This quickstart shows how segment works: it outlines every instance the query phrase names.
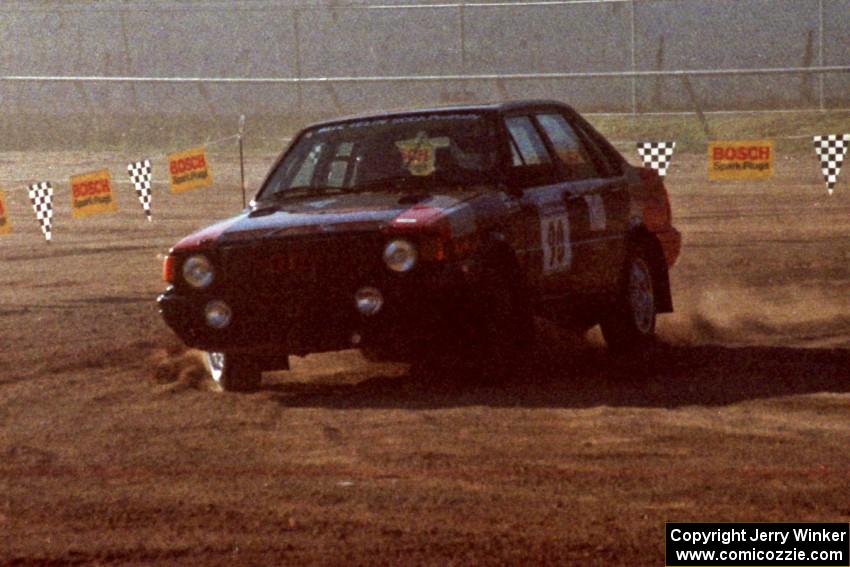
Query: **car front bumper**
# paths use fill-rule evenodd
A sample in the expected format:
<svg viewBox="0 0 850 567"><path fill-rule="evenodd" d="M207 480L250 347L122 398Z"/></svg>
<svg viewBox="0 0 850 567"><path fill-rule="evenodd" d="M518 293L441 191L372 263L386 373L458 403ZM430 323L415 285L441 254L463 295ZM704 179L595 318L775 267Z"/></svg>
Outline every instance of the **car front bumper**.
<svg viewBox="0 0 850 567"><path fill-rule="evenodd" d="M188 346L208 351L241 352L267 356L285 354L305 355L309 353L337 350L368 344L391 343L402 348L404 343L419 343L441 333L460 319L474 286L468 265L441 265L413 271L408 274L388 274L364 281L359 285L331 288L316 287L295 292L284 291L274 296L257 296L225 290L214 293L180 292L171 288L158 297L159 309L165 321ZM364 286L377 287L383 296L383 307L373 316L362 315L356 308L355 292ZM224 301L232 308L232 321L224 329L214 329L205 322L204 308L212 300Z"/></svg>

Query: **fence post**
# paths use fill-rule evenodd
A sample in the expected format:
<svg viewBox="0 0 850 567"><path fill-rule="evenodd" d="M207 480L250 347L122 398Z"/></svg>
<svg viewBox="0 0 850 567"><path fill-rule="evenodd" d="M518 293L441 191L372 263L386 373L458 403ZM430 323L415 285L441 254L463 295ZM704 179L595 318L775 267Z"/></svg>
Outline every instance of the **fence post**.
<svg viewBox="0 0 850 567"><path fill-rule="evenodd" d="M682 80L689 98L693 106L704 131L706 139L710 140L712 136L707 119L703 111L702 105L691 84L690 79L687 75L682 75Z"/></svg>
<svg viewBox="0 0 850 567"><path fill-rule="evenodd" d="M800 100L802 104L808 107L815 104L815 91L813 87L816 77L809 73L805 73L801 79L801 87ZM815 34L814 30L809 30L806 35L806 40L802 64L803 67L810 68L816 66L814 59Z"/></svg>
<svg viewBox="0 0 850 567"><path fill-rule="evenodd" d="M663 77L660 75L655 77L654 85L654 89L652 101L652 111L657 112L663 108L663 90L665 81ZM664 34L661 34L657 51L656 52L656 71L663 71L665 56L665 38Z"/></svg>
<svg viewBox="0 0 850 567"><path fill-rule="evenodd" d="M302 85L300 80L302 77L300 30L299 22L300 16L300 10L297 8L293 8L293 15L295 58L296 90L296 106L299 116L304 115L303 100Z"/></svg>
<svg viewBox="0 0 850 567"><path fill-rule="evenodd" d="M824 67L824 7L823 0L818 0L819 28L819 66ZM825 110L824 89L824 73L818 73L819 79L819 105L821 111Z"/></svg>
<svg viewBox="0 0 850 567"><path fill-rule="evenodd" d="M243 210L246 206L246 191L245 182L244 159L244 149L243 142L245 123L245 115L241 114L239 118L238 127L238 141L240 164L240 173L242 197L242 202Z"/></svg>
<svg viewBox="0 0 850 567"><path fill-rule="evenodd" d="M460 47L461 69L461 75L466 73L465 27L465 1L462 0L459 6L459 37Z"/></svg>
<svg viewBox="0 0 850 567"><path fill-rule="evenodd" d="M636 40L635 19L635 0L631 0L630 5L630 47L631 70L633 74L636 70L636 61L635 44ZM632 74L631 89L631 102L632 114L637 114L637 77Z"/></svg>
<svg viewBox="0 0 850 567"><path fill-rule="evenodd" d="M125 9L123 7L119 9L119 23L123 44L124 62L125 70L124 75L132 75L132 59L130 53L130 43L127 30ZM135 83L129 85L130 90L131 102L130 104L134 113L139 114L139 109L138 96ZM108 72L115 72L110 69Z"/></svg>

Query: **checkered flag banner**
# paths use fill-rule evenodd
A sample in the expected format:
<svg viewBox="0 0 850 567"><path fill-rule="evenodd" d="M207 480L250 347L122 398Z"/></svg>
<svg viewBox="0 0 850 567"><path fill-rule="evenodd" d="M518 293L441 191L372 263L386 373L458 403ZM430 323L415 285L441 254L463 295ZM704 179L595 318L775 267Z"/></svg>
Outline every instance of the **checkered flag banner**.
<svg viewBox="0 0 850 567"><path fill-rule="evenodd" d="M52 203L54 191L52 185L48 182L41 182L28 186L28 195L31 201L36 217L40 224L42 231L47 242L51 242L51 228L53 213L53 208Z"/></svg>
<svg viewBox="0 0 850 567"><path fill-rule="evenodd" d="M665 176L673 155L675 147L675 142L669 141L663 141L661 142L638 142L637 147L637 151L645 166L649 167L657 171L660 176Z"/></svg>
<svg viewBox="0 0 850 567"><path fill-rule="evenodd" d="M820 160L823 173L829 195L832 195L836 183L840 172L841 166L850 144L850 134L845 134L841 135L816 136L813 138L815 150Z"/></svg>
<svg viewBox="0 0 850 567"><path fill-rule="evenodd" d="M150 160L146 159L141 161L130 163L128 166L128 173L138 198L143 208L148 221L152 221L151 212L151 196L152 174L152 168Z"/></svg>

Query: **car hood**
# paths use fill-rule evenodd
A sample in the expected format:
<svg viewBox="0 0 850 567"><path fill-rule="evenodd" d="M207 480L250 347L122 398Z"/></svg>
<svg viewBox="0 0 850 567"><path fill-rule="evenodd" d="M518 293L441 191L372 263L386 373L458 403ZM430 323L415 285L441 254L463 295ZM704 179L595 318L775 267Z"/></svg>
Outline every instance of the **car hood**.
<svg viewBox="0 0 850 567"><path fill-rule="evenodd" d="M173 251L207 245L233 243L261 238L276 238L296 235L378 230L395 223L419 226L426 225L449 214L452 210L481 192L480 188L468 190L425 194L417 196L397 192L340 194L288 200L275 203L262 202L236 216L193 233L179 242Z"/></svg>

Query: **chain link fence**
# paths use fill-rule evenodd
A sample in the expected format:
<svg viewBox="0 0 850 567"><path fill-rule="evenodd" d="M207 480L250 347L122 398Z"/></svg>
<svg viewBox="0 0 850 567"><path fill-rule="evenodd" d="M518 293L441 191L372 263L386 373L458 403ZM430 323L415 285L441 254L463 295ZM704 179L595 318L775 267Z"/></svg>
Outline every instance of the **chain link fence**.
<svg viewBox="0 0 850 567"><path fill-rule="evenodd" d="M84 144L94 141L116 143L129 136L177 135L188 124L201 124L211 137L232 129L236 116L245 113L254 124L293 124L324 116L401 107L524 98L552 98L567 101L584 112L630 114L727 111L822 110L850 107L850 0L579 0L464 2L375 2L183 1L124 2L103 0L96 2L5 2L0 8L0 39L6 48L0 63L0 129L7 144L38 145L74 135Z"/></svg>

